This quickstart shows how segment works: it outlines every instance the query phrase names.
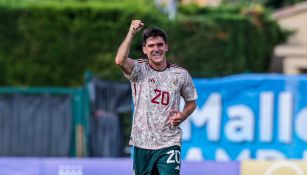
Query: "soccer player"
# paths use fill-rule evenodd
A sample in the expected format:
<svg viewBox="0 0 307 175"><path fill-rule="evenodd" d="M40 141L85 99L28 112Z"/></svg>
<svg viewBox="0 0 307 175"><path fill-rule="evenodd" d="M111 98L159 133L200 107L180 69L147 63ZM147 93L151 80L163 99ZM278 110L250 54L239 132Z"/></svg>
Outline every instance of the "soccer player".
<svg viewBox="0 0 307 175"><path fill-rule="evenodd" d="M115 62L123 71L125 76L131 83L134 106L135 106L133 120L131 135L129 144L134 146L133 167L133 171L135 175L180 175L180 156L182 135L182 131L179 125L195 110L196 106L195 100L198 96L191 77L186 70L174 64L169 63L166 58L166 53L168 49L167 35L163 30L154 27L145 29L143 32L142 51L148 58L135 60L128 57L132 41L136 33L143 29L144 23L140 20L133 20L126 37L118 49ZM182 111L179 110L181 96L186 103Z"/></svg>

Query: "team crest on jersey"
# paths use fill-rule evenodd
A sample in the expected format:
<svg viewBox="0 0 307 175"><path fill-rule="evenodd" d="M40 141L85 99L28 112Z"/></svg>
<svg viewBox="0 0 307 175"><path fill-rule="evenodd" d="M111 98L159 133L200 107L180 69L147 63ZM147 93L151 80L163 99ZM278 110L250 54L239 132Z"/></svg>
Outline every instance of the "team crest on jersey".
<svg viewBox="0 0 307 175"><path fill-rule="evenodd" d="M178 79L176 79L172 81L172 88L175 89L178 87Z"/></svg>
<svg viewBox="0 0 307 175"><path fill-rule="evenodd" d="M173 80L173 85L177 86L178 84L178 79L174 79L176 80Z"/></svg>

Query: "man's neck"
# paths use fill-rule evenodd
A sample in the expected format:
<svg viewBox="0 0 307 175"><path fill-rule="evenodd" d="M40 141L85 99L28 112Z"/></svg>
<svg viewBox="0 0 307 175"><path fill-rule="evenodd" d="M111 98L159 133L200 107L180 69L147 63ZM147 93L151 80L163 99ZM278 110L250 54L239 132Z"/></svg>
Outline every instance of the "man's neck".
<svg viewBox="0 0 307 175"><path fill-rule="evenodd" d="M149 65L155 70L160 71L165 70L167 66L167 61L166 60L161 63L156 63L149 61Z"/></svg>

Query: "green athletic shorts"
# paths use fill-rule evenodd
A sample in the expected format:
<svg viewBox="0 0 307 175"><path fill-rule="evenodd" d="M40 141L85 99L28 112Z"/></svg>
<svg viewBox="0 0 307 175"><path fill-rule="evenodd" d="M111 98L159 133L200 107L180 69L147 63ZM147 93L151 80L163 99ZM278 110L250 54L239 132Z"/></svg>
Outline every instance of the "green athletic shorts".
<svg viewBox="0 0 307 175"><path fill-rule="evenodd" d="M171 146L173 147L169 147L156 150L142 149L143 148L134 147L133 164L133 175L179 175L180 173L180 154L181 150L180 146Z"/></svg>

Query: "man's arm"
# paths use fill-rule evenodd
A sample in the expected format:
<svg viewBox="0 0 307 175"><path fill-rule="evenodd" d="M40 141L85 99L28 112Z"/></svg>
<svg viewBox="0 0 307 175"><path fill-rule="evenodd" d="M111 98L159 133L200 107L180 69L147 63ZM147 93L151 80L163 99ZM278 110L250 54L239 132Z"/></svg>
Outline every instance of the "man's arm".
<svg viewBox="0 0 307 175"><path fill-rule="evenodd" d="M171 115L169 121L169 122L171 125L172 126L177 126L179 125L191 115L196 108L196 105L195 100L193 101L186 102L184 108L182 112L175 111L171 111Z"/></svg>
<svg viewBox="0 0 307 175"><path fill-rule="evenodd" d="M133 60L130 58L128 58L129 53L132 41L136 33L141 30L144 25L144 24L142 21L138 20L133 20L131 23L129 30L129 31L126 36L126 37L118 49L117 54L115 59L115 63L120 66L123 71L127 74L130 75L132 71L134 64Z"/></svg>

